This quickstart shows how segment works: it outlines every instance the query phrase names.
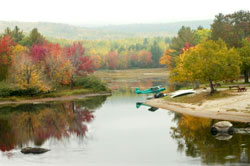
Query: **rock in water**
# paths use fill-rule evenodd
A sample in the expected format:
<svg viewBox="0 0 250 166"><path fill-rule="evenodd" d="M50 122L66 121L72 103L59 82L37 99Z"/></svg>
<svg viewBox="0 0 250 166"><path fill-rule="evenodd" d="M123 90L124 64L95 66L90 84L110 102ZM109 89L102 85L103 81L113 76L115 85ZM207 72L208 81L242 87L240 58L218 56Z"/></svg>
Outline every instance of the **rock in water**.
<svg viewBox="0 0 250 166"><path fill-rule="evenodd" d="M31 154L29 153L36 154L40 154L50 151L49 149L39 148L25 147L27 148L24 148L20 151L25 154Z"/></svg>
<svg viewBox="0 0 250 166"><path fill-rule="evenodd" d="M211 127L211 131L212 135L217 135L219 133L226 133L232 135L234 131L232 123L231 123L228 121L221 121L216 123Z"/></svg>
<svg viewBox="0 0 250 166"><path fill-rule="evenodd" d="M219 128L229 128L233 126L232 123L231 123L228 121L221 121L216 123L212 126Z"/></svg>

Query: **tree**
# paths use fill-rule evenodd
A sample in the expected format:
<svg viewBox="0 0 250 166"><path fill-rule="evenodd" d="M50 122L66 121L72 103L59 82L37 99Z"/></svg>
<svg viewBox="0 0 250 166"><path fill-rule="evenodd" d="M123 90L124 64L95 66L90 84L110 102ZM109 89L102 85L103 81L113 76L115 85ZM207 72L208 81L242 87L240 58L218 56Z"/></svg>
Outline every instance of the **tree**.
<svg viewBox="0 0 250 166"><path fill-rule="evenodd" d="M162 54L163 53L161 49L156 41L155 40L152 46L151 45L150 51L152 54L152 59L154 67L158 67L159 65L159 61Z"/></svg>
<svg viewBox="0 0 250 166"><path fill-rule="evenodd" d="M240 39L248 37L250 34L250 13L249 11L245 11L242 10L235 12L232 14L227 15L226 17L230 18L228 19L231 25L233 25L235 27L238 38Z"/></svg>
<svg viewBox="0 0 250 166"><path fill-rule="evenodd" d="M111 51L110 53L106 55L106 60L107 66L109 69L113 69L114 70L118 68L119 64L118 55L116 51Z"/></svg>
<svg viewBox="0 0 250 166"><path fill-rule="evenodd" d="M76 42L78 43L73 43L73 45L69 46L64 48L64 52L65 54L69 59L73 67L73 71L71 79L71 88L73 88L74 80L76 75L85 75L85 74L93 72L93 67L94 69L93 62L88 56L83 56L85 52L85 50L80 42Z"/></svg>
<svg viewBox="0 0 250 166"><path fill-rule="evenodd" d="M139 67L149 67L151 66L153 61L152 60L152 53L144 50L140 50L142 51L139 51L137 57L138 55L138 63Z"/></svg>
<svg viewBox="0 0 250 166"><path fill-rule="evenodd" d="M12 49L14 45L14 43L10 37L10 36L7 35L0 39L0 80L2 80L6 79L6 78L8 74L9 64L10 66L11 62Z"/></svg>
<svg viewBox="0 0 250 166"><path fill-rule="evenodd" d="M211 27L212 34L211 35L211 39L216 41L220 38L224 40L227 43L228 47L241 47L241 42L242 40L250 35L250 12L248 11L239 11L232 14L225 15L221 14L221 13L216 16L214 21Z"/></svg>
<svg viewBox="0 0 250 166"><path fill-rule="evenodd" d="M249 81L248 78L250 70L250 39L247 40L246 38L244 41L243 39L242 46L242 47L238 49L242 63L241 68L244 74L245 82L246 83L250 82Z"/></svg>
<svg viewBox="0 0 250 166"><path fill-rule="evenodd" d="M42 44L46 41L45 38L46 37L44 37L39 33L37 28L33 28L29 35L30 36L25 37L21 42L20 40L20 44L25 46L29 46L29 47L33 45L34 44Z"/></svg>
<svg viewBox="0 0 250 166"><path fill-rule="evenodd" d="M18 64L17 60L18 61L21 55L22 57L23 55L28 53L29 49L27 47L23 46L22 46L19 44L18 44L13 47L12 48L11 63L12 64Z"/></svg>
<svg viewBox="0 0 250 166"><path fill-rule="evenodd" d="M14 62L12 65L11 71L12 75L11 74L10 80L14 87L20 89L24 90L33 89L40 91L47 92L51 89L50 88L49 86L44 79L45 79L43 75L42 69L37 66L32 60L30 56L26 54L23 55L18 57L18 61L17 59L15 64Z"/></svg>
<svg viewBox="0 0 250 166"><path fill-rule="evenodd" d="M167 49L169 50L165 50L161 58L160 59L160 64L165 65L167 65L168 69L171 70L173 69L173 55L170 54L176 51L172 49Z"/></svg>
<svg viewBox="0 0 250 166"><path fill-rule="evenodd" d="M196 44L194 33L191 29L192 28L188 27L182 26L182 27L178 32L178 36L173 38L172 41L171 45L170 43L170 48L176 50L176 54L178 55L182 52L182 48L185 47L186 43L189 43L193 45L194 47Z"/></svg>
<svg viewBox="0 0 250 166"><path fill-rule="evenodd" d="M12 31L8 26L5 30L3 36L7 36L8 35L12 38L15 43L19 43L23 40L24 36L23 31L22 32L18 26L15 26L15 27Z"/></svg>
<svg viewBox="0 0 250 166"><path fill-rule="evenodd" d="M48 77L52 82L55 87L59 84L65 85L69 85L71 82L71 80L73 72L73 67L70 60L66 56L63 52L63 48L62 48L57 44L50 43L46 45L45 57L44 60L45 64L46 74Z"/></svg>
<svg viewBox="0 0 250 166"><path fill-rule="evenodd" d="M190 49L186 51L177 58L176 67L173 71L171 75L171 80L182 81L187 81L194 82L198 81L205 82L209 82L211 90L211 94L215 92L215 90L213 86L213 82L220 81L228 79L234 79L238 77L240 73L240 67L241 61L238 52L234 48L228 49L224 41L220 40L216 42L209 40L210 41L203 42L195 47Z"/></svg>
<svg viewBox="0 0 250 166"><path fill-rule="evenodd" d="M197 28L199 29L195 30L194 34L195 42L197 43L201 43L199 42L205 41L211 38L211 30L209 29L201 29Z"/></svg>
<svg viewBox="0 0 250 166"><path fill-rule="evenodd" d="M101 56L97 55L93 55L92 54L91 59L93 62L93 64L95 69L99 69L100 68L102 64L102 60Z"/></svg>
<svg viewBox="0 0 250 166"><path fill-rule="evenodd" d="M42 43L44 44L38 43L36 44L35 42L30 49L30 54L32 58L35 62L40 62L44 60L48 52L48 47L47 43Z"/></svg>

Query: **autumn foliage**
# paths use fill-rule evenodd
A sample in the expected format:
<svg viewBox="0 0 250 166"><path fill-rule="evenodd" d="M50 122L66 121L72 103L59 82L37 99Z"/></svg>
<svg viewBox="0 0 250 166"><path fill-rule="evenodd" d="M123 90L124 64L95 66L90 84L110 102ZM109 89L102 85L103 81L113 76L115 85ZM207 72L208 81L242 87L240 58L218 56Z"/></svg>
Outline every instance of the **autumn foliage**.
<svg viewBox="0 0 250 166"><path fill-rule="evenodd" d="M11 36L4 36L4 37L0 39L0 64L10 64L11 60L11 57L10 57L12 53L12 47L14 44L14 43L10 37Z"/></svg>
<svg viewBox="0 0 250 166"><path fill-rule="evenodd" d="M19 44L13 42L10 36L6 35L0 39L0 63L1 71L0 73L1 77L6 78L8 73L8 80L11 84L13 89L17 89L24 90L33 89L39 92L48 92L59 85L73 85L76 76L79 75L84 76L88 74L93 72L95 67L92 59L88 56L84 56L85 50L80 42L74 43L71 45L66 47L62 47L58 44L50 43L45 41L43 42L35 42L29 47L23 46Z"/></svg>

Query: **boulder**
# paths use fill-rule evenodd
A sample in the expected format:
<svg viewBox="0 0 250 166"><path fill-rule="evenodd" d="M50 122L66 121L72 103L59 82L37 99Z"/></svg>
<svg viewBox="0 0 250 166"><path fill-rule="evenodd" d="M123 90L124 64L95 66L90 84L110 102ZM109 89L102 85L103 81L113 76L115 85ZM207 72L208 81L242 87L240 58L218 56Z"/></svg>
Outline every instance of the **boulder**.
<svg viewBox="0 0 250 166"><path fill-rule="evenodd" d="M34 154L40 154L50 151L49 149L39 148L26 147L26 148L21 149L21 152L25 154L31 154L29 153Z"/></svg>
<svg viewBox="0 0 250 166"><path fill-rule="evenodd" d="M212 135L217 135L219 133L226 133L232 135L234 131L232 123L231 123L228 121L221 121L216 123L211 127L211 131Z"/></svg>
<svg viewBox="0 0 250 166"><path fill-rule="evenodd" d="M217 128L229 128L233 126L231 122L227 121L222 121L215 123L213 126Z"/></svg>

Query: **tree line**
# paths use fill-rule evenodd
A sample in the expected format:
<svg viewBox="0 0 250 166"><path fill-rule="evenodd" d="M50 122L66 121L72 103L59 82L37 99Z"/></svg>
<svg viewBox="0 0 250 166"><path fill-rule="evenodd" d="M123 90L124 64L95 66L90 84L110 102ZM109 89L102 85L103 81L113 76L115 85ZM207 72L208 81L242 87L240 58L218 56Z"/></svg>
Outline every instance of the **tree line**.
<svg viewBox="0 0 250 166"><path fill-rule="evenodd" d="M86 55L90 56L94 63L95 69L108 69L112 70L119 69L144 68L159 67L164 67L159 62L161 56L163 52L168 46L172 39L168 37L155 37L153 38L136 38L113 40L85 40L81 41L86 49ZM61 45L68 45L73 41L62 39L52 39L52 41L60 44Z"/></svg>
<svg viewBox="0 0 250 166"><path fill-rule="evenodd" d="M211 89L211 94L215 91L213 86L215 82L220 81L233 80L239 78L240 73L244 74L244 79L247 84L250 81L248 80L250 69L250 11L238 11L231 14L224 15L220 14L216 15L210 30L199 27L195 30L192 30L188 27L182 27L179 31L177 36L173 38L168 49L165 50L160 60L160 64L164 64L171 70L171 81L183 82L186 81L194 83L203 82L209 82Z"/></svg>
<svg viewBox="0 0 250 166"><path fill-rule="evenodd" d="M6 80L11 85L11 89L17 90L30 90L40 92L48 92L62 85L73 87L78 76L84 76L94 71L93 60L88 56L84 56L85 50L81 42L75 42L70 45L63 47L56 43L52 43L46 40L46 38L40 34L36 28L32 30L26 37L23 32L17 26L12 30L7 28L0 38L0 80Z"/></svg>

